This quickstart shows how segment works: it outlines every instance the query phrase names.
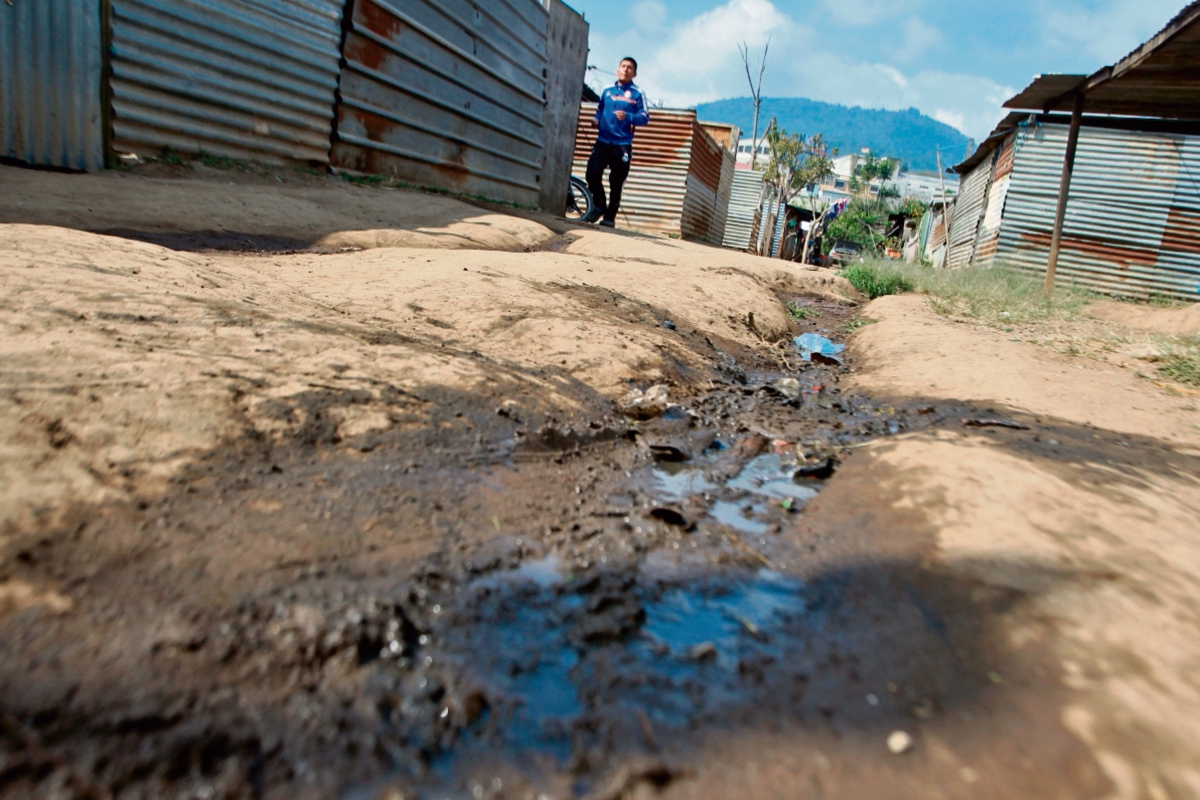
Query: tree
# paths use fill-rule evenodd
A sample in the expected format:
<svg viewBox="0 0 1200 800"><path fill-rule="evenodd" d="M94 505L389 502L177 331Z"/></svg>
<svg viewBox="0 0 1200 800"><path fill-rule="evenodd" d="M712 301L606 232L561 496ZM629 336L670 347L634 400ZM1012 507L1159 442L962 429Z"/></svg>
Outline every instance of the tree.
<svg viewBox="0 0 1200 800"><path fill-rule="evenodd" d="M757 139L761 101L761 85L770 45L770 38L768 38L759 67L757 82L752 78L749 57L748 44L744 42L738 46L742 58L752 97L754 108L753 127L751 143L751 170L755 166L757 158Z"/></svg>
<svg viewBox="0 0 1200 800"><path fill-rule="evenodd" d="M886 194L884 185L896 175L897 162L888 158L877 158L869 153L859 160L849 183L849 187L852 193L859 195L869 194L871 184L878 180L880 184L880 197L893 197L898 198L898 190L892 189L890 193Z"/></svg>
<svg viewBox="0 0 1200 800"><path fill-rule="evenodd" d="M814 188L833 174L833 159L837 154L836 149L830 150L826 145L821 134L806 138L803 134L790 134L772 119L765 135L769 153L769 159L764 178L765 185L769 187L776 203L775 210L768 215L767 225L764 229L769 237L774 230L778 211L785 208L798 196L807 190L815 220L817 201Z"/></svg>

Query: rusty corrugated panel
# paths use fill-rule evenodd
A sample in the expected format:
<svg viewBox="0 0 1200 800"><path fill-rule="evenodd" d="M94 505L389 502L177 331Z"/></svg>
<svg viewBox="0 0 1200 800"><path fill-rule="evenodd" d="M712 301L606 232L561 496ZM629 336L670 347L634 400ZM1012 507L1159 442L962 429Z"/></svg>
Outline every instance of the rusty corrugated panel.
<svg viewBox="0 0 1200 800"><path fill-rule="evenodd" d="M924 253L925 258L935 262L938 251L946 247L946 221L944 208L931 209L932 218L930 232L926 241Z"/></svg>
<svg viewBox="0 0 1200 800"><path fill-rule="evenodd" d="M356 172L389 175L411 183L532 206L538 205L543 144L548 12L537 0L355 0L353 16L345 44L345 65L341 80L333 167Z"/></svg>
<svg viewBox="0 0 1200 800"><path fill-rule="evenodd" d="M1106 292L1141 298L1154 294L1195 301L1200 284L1200 251L1192 222L1200 213L1200 196L1196 182L1200 172L1200 138L1171 134L1135 132L1084 127L1081 132L1059 262L1059 278ZM1048 255L1067 131L1064 125L1043 125L1021 142L1008 186L995 260L1043 275Z"/></svg>
<svg viewBox="0 0 1200 800"><path fill-rule="evenodd" d="M734 150L722 147L722 165L720 183L718 188L713 228L711 232L710 243L717 245L723 245L727 227L732 191L733 178L736 171L736 156Z"/></svg>
<svg viewBox="0 0 1200 800"><path fill-rule="evenodd" d="M112 0L112 133L114 150L156 154L164 148L272 162L288 160L327 163L338 70L342 0Z"/></svg>
<svg viewBox="0 0 1200 800"><path fill-rule="evenodd" d="M980 223L980 228L975 249L975 255L972 263L976 266L987 268L993 265L997 249L1004 210L1011 181L1011 173L994 180L989 189L985 213Z"/></svg>
<svg viewBox="0 0 1200 800"><path fill-rule="evenodd" d="M984 161L962 179L959 192L953 203L951 221L950 244L947 266L951 268L960 268L969 265L973 259L979 226L992 177L991 161Z"/></svg>
<svg viewBox="0 0 1200 800"><path fill-rule="evenodd" d="M669 234L681 234L690 168L695 110L650 109L650 124L637 130L633 147L632 169L623 193L620 222L624 226L640 230ZM592 125L597 104L583 103L579 119L573 174L583 178L597 131Z"/></svg>
<svg viewBox="0 0 1200 800"><path fill-rule="evenodd" d="M997 150L993 178L997 180L1006 176L1012 172L1014 164L1019 133L1012 133L1005 139Z"/></svg>
<svg viewBox="0 0 1200 800"><path fill-rule="evenodd" d="M104 162L101 104L102 58L101 12L99 0L11 0L0 3L0 155L33 164L84 170L102 169Z"/></svg>
<svg viewBox="0 0 1200 800"><path fill-rule="evenodd" d="M754 224L755 215L761 197L763 181L763 173L749 170L735 170L732 178L730 200L728 208L728 215L723 246L744 251L750 247Z"/></svg>
<svg viewBox="0 0 1200 800"><path fill-rule="evenodd" d="M975 266L987 268L993 265L999 237L1001 224L1016 153L1026 134L1021 132L1011 134L1000 143L990 159L979 167L979 169L990 169L991 180L987 191L971 264Z"/></svg>
<svg viewBox="0 0 1200 800"><path fill-rule="evenodd" d="M718 230L718 199L723 161L725 151L702 126L693 121L691 155L689 165L686 195L681 226L683 235L715 244L720 243L723 230Z"/></svg>

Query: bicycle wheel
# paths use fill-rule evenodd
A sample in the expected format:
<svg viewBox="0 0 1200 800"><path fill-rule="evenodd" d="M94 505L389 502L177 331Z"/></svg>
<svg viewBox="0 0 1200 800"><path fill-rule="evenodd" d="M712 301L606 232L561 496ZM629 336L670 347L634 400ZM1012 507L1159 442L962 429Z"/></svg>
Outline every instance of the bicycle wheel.
<svg viewBox="0 0 1200 800"><path fill-rule="evenodd" d="M584 181L572 175L570 183L564 215L567 219L573 220L586 218L592 212L594 205L593 198Z"/></svg>

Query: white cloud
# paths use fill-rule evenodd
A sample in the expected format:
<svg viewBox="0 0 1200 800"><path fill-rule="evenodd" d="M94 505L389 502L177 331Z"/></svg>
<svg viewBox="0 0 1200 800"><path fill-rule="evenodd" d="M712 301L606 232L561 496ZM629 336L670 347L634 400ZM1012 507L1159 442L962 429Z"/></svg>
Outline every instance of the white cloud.
<svg viewBox="0 0 1200 800"><path fill-rule="evenodd" d="M903 6L893 0L823 0L823 4L830 15L837 24L845 26L863 26L872 25L897 14Z"/></svg>
<svg viewBox="0 0 1200 800"><path fill-rule="evenodd" d="M632 17L639 28L648 31L658 31L664 28L667 20L667 9L664 3L657 0L643 0L632 8Z"/></svg>
<svg viewBox="0 0 1200 800"><path fill-rule="evenodd" d="M618 38L593 33L591 62L599 68L590 75L594 88L610 83L618 59L628 54L640 58L639 83L651 101L671 107L687 107L708 101L750 95L737 44L745 41L751 50L752 67L769 37L772 45L763 87L765 97L804 97L843 105L900 110L912 107L981 140L1004 115L1001 104L1016 92L982 76L926 70L905 70L906 53L940 39L940 32L919 20L897 27L904 32L900 52L875 53L870 60L858 60L846 54L847 50L811 28L784 15L770 0L731 0L680 25L668 37L639 30L623 32ZM845 5L862 16L873 12L875 0L854 0Z"/></svg>
<svg viewBox="0 0 1200 800"><path fill-rule="evenodd" d="M908 80L899 70L894 67L887 65L875 65L879 70L889 77L902 89L908 87Z"/></svg>
<svg viewBox="0 0 1200 800"><path fill-rule="evenodd" d="M942 42L942 35L940 31L929 24L919 17L912 17L905 22L903 27L904 31L903 43L899 46L892 49L892 55L899 60L906 62L910 62L927 55L928 51Z"/></svg>
<svg viewBox="0 0 1200 800"><path fill-rule="evenodd" d="M936 120L951 127L961 130L965 127L965 118L963 114L942 109L937 109L930 115Z"/></svg>
<svg viewBox="0 0 1200 800"><path fill-rule="evenodd" d="M1101 8L1090 8L1075 2L1065 3L1060 1L1045 9L1043 28L1048 45L1073 48L1086 53L1098 61L1096 67L1111 64L1122 58L1166 25L1180 9L1181 0L1111 0Z"/></svg>
<svg viewBox="0 0 1200 800"><path fill-rule="evenodd" d="M752 61L761 56L764 45L774 36L766 75L782 68L788 57L790 20L766 0L732 0L724 5L702 14L685 23L664 40L637 32L620 36L620 52L615 41L602 35L592 35L592 62L601 73L593 82L608 83L607 64L615 65L622 54L648 53L640 62L638 83L652 102L682 108L718 98L748 94L748 88L737 46L744 41L750 49Z"/></svg>

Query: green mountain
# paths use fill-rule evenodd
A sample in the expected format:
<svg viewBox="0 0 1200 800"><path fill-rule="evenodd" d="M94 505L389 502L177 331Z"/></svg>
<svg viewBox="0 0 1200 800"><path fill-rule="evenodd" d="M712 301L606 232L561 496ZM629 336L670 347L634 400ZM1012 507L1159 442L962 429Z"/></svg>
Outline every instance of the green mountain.
<svg viewBox="0 0 1200 800"><path fill-rule="evenodd" d="M874 154L898 158L908 170L937 170L937 149L941 147L943 166L949 167L965 159L969 143L969 138L957 130L922 114L915 109L896 111L850 107L798 98L767 98L763 97L760 116L760 137L772 117L788 132L810 135L822 133L828 143L845 155L869 147ZM742 128L744 139L749 140L753 124L753 101L749 98L736 98L701 104L697 109L700 120L731 123Z"/></svg>

